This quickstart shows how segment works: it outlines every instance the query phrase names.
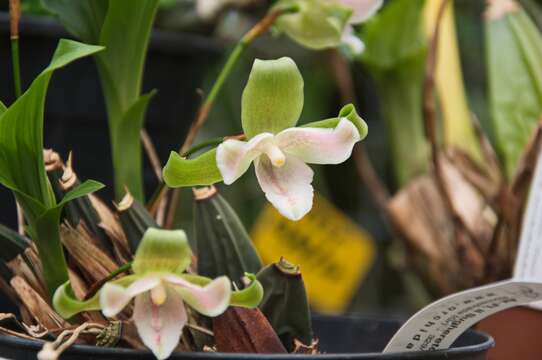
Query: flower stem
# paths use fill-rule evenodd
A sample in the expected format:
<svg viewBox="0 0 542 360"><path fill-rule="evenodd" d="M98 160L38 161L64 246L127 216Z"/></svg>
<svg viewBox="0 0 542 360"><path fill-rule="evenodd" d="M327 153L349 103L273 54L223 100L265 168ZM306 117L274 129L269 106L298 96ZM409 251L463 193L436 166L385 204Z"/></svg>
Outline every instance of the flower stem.
<svg viewBox="0 0 542 360"><path fill-rule="evenodd" d="M11 46L12 66L14 86L16 98L20 97L22 92L21 87L20 71L19 48L19 31L20 9L20 0L10 0L9 4L10 14L10 32Z"/></svg>
<svg viewBox="0 0 542 360"><path fill-rule="evenodd" d="M192 145L197 134L205 122L220 91L243 53L255 39L265 34L274 23L278 17L286 13L290 13L298 9L293 7L291 8L276 10L271 12L263 18L250 30L241 38L230 54L218 77L214 83L210 91L204 100L201 106L185 140L179 152L181 154L185 153Z"/></svg>
<svg viewBox="0 0 542 360"><path fill-rule="evenodd" d="M181 154L187 153L194 141L199 131L203 126L213 106L215 100L227 79L243 53L255 39L265 34L274 23L281 15L298 11L298 6L274 10L269 13L263 18L250 30L242 37L230 54L219 75L208 94L205 98L190 128L187 136L179 152ZM167 214L165 228L172 228L179 201L180 189L175 189L172 194Z"/></svg>
<svg viewBox="0 0 542 360"><path fill-rule="evenodd" d="M106 277L101 280L94 283L89 290L85 296L84 300L87 300L93 297L102 286L106 283L114 279L114 278L122 273L126 272L130 270L132 266L132 262L129 262L121 266L112 272Z"/></svg>

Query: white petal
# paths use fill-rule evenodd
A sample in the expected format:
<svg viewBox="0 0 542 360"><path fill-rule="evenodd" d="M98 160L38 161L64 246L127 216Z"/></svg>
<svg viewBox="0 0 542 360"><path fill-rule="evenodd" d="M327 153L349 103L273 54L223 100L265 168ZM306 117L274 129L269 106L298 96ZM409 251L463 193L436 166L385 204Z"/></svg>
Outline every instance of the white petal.
<svg viewBox="0 0 542 360"><path fill-rule="evenodd" d="M273 134L267 133L263 133L254 137L247 142L230 139L224 142L218 146L216 158L218 168L223 178L225 184L231 184L247 171L252 161L262 154L272 143L274 138Z"/></svg>
<svg viewBox="0 0 542 360"><path fill-rule="evenodd" d="M300 219L309 212L312 207L313 197L313 190L312 183L314 172L301 160L292 156L287 156L284 166L280 167L273 166L267 157L262 156L255 161L256 173L259 183L267 198L284 217L296 221Z"/></svg>
<svg viewBox="0 0 542 360"><path fill-rule="evenodd" d="M341 41L343 45L347 46L351 53L355 55L359 55L363 53L365 49L365 45L361 39L354 33L354 29L351 25L347 25L342 36Z"/></svg>
<svg viewBox="0 0 542 360"><path fill-rule="evenodd" d="M293 128L284 130L276 136L276 143L287 155L291 155L307 163L322 164L338 164L343 162L350 157L354 146L360 139L360 134L354 124L346 119L341 119L336 128Z"/></svg>
<svg viewBox="0 0 542 360"><path fill-rule="evenodd" d="M116 315L137 295L150 290L160 284L160 278L151 276L138 279L126 288L112 283L106 283L100 292L100 304L103 314L107 317L112 317Z"/></svg>
<svg viewBox="0 0 542 360"><path fill-rule="evenodd" d="M172 275L166 275L164 280L174 285L177 291L181 294L184 301L198 312L206 316L214 317L220 315L228 308L231 296L231 284L229 279L224 276L216 278L204 287L193 284L178 276Z"/></svg>
<svg viewBox="0 0 542 360"><path fill-rule="evenodd" d="M154 354L160 360L168 358L177 346L181 336L183 328L187 321L187 315L181 296L172 289L168 289L167 298L166 302L162 306L155 305L152 301L149 293L140 294L136 298L133 318L140 337L143 342Z"/></svg>
<svg viewBox="0 0 542 360"><path fill-rule="evenodd" d="M367 20L371 17L380 9L383 4L383 0L340 0L341 4L345 6L351 8L354 12L349 22L353 24L357 24L363 22Z"/></svg>

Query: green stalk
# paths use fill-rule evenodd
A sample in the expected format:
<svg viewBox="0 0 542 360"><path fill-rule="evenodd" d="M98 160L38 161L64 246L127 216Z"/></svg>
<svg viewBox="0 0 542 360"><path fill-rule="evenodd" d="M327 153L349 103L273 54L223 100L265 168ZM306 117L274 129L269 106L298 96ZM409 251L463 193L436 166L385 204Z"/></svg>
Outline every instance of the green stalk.
<svg viewBox="0 0 542 360"><path fill-rule="evenodd" d="M14 85L15 93L17 99L22 95L20 73L19 46L19 31L20 9L20 4L19 0L10 0L10 32L11 46L12 66Z"/></svg>
<svg viewBox="0 0 542 360"><path fill-rule="evenodd" d="M11 38L11 50L13 70L13 75L15 92L16 98L20 97L22 93L21 86L20 72L19 49L19 40L18 36Z"/></svg>
<svg viewBox="0 0 542 360"><path fill-rule="evenodd" d="M268 14L241 38L230 54L219 75L215 81L210 91L204 100L191 127L183 144L179 150L179 154L184 154L188 152L194 141L199 131L204 124L222 87L230 75L233 69L244 52L254 40L267 32L268 30L281 15L298 11L298 6L293 6L273 11ZM180 189L175 189L172 194L165 225L168 229L172 228L178 206L180 193ZM167 191L160 191L160 201L167 193ZM164 187L163 183L158 186Z"/></svg>
<svg viewBox="0 0 542 360"><path fill-rule="evenodd" d="M179 152L181 154L185 153L192 145L197 134L206 120L213 105L225 82L230 75L233 69L244 52L255 39L265 34L268 30L281 15L298 11L296 5L288 8L276 10L269 13L241 38L230 54L219 75L215 81L210 91L204 100L201 106L184 143Z"/></svg>

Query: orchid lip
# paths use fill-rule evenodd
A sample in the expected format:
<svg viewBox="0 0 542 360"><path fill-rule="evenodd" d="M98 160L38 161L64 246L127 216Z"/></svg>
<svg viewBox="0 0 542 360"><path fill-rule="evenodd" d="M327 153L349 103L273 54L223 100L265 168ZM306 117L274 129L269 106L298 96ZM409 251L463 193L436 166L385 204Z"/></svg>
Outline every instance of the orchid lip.
<svg viewBox="0 0 542 360"><path fill-rule="evenodd" d="M274 167L283 167L286 161L286 157L285 155L278 146L273 144L274 145L269 145L267 149L265 151L266 154L269 158Z"/></svg>
<svg viewBox="0 0 542 360"><path fill-rule="evenodd" d="M167 298L167 292L163 284L160 284L150 290L151 292L151 299L153 303L157 306L161 306L162 305L166 302Z"/></svg>

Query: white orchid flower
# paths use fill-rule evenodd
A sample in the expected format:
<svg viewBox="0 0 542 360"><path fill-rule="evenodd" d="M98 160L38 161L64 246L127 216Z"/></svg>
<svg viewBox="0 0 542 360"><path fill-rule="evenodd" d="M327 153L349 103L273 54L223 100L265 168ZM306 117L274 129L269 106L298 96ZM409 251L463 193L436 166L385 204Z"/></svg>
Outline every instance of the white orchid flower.
<svg viewBox="0 0 542 360"><path fill-rule="evenodd" d="M165 184L172 187L207 185L222 181L229 185L236 181L254 163L258 181L267 198L278 210L284 216L292 220L299 220L311 210L313 201L313 170L306 164L338 164L349 158L355 144L367 135L367 125L357 114L353 105L347 105L342 109L337 117L315 122L299 127L295 127L302 111L304 99L303 88L303 79L295 63L289 57L276 60L256 60L243 93L242 106L242 126L248 141L226 140L215 149L207 152L194 159L183 158L177 152L172 152L163 172Z"/></svg>
<svg viewBox="0 0 542 360"><path fill-rule="evenodd" d="M277 20L277 27L301 45L314 49L322 49L334 47L344 44L355 54L361 53L364 49L363 43L355 33L353 26L366 21L376 13L383 4L383 0L279 0L274 9L297 7L298 11L280 16Z"/></svg>
<svg viewBox="0 0 542 360"><path fill-rule="evenodd" d="M292 220L299 220L311 210L313 201L313 188L311 184L313 179L313 170L306 164L338 164L343 162L351 156L353 147L361 138L359 132L353 123L343 118L335 129L299 128L289 128L275 135L271 133L262 133L245 142L236 140L227 140L217 148L217 165L222 174L225 184L230 185L248 170L250 164L254 162L257 179L267 198L282 215Z"/></svg>
<svg viewBox="0 0 542 360"><path fill-rule="evenodd" d="M146 232L137 250L132 267L133 274L105 284L96 296L86 301L79 301L73 297L68 283L60 287L55 293L53 301L55 308L63 317L68 318L79 312L100 309L106 317L115 317L135 298L135 304L132 316L141 340L154 354L160 360L168 358L178 345L183 329L187 322L186 305L206 316L213 317L220 315L231 305L253 307L258 305L263 295L263 290L253 275L247 274L252 282L246 289L232 293L230 280L224 276L212 280L204 277L184 273L191 261L192 254L185 234L182 230L172 231L149 228Z"/></svg>
<svg viewBox="0 0 542 360"><path fill-rule="evenodd" d="M350 158L354 145L363 138L354 123L345 118L339 118L335 128L293 127L297 122L303 103L303 81L295 63L289 57L274 61L256 61L243 96L243 127L250 141L227 140L218 146L216 157L217 165L225 184L230 185L246 172L252 163L254 163L258 181L267 198L282 215L292 220L299 220L311 210L313 201L313 172L307 164L339 164ZM286 104L277 103L284 99ZM273 74L281 69L279 73Z"/></svg>
<svg viewBox="0 0 542 360"><path fill-rule="evenodd" d="M187 314L185 308L185 303L205 316L214 317L223 313L229 305L231 293L231 284L227 277L220 277L203 287L195 285L177 275L171 273L155 274L151 273L137 280L127 287L113 284L105 284L101 292L100 301L103 314L107 317L114 317L119 313L135 298L133 317L139 336L145 345L150 348L158 359L166 359L178 345L183 329L187 322Z"/></svg>
<svg viewBox="0 0 542 360"><path fill-rule="evenodd" d="M365 50L365 46L361 39L355 34L355 30L353 26L363 23L373 16L381 7L383 3L383 0L338 0L344 6L351 9L353 12L343 32L341 42L345 45L355 54L360 54Z"/></svg>
<svg viewBox="0 0 542 360"><path fill-rule="evenodd" d="M218 16L223 9L229 6L245 6L249 4L255 0L197 0L196 5L196 11L199 16L205 21L209 21L213 19Z"/></svg>

